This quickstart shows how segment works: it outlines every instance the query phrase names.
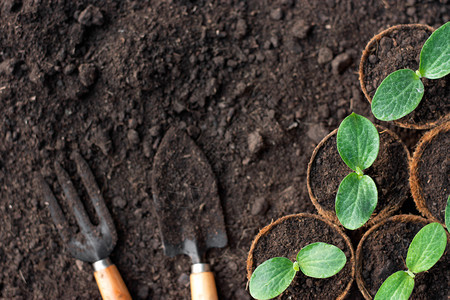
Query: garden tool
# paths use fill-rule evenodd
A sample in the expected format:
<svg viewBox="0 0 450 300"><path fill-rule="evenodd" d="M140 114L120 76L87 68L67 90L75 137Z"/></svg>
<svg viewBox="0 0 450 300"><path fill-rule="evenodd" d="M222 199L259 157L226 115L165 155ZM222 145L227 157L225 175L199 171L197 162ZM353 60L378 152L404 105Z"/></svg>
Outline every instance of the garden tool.
<svg viewBox="0 0 450 300"><path fill-rule="evenodd" d="M117 234L112 219L92 173L88 165L78 152L73 152L71 158L75 161L78 173L96 212L99 222L97 226L93 225L77 194L76 190L67 173L57 161L54 166L58 181L63 191L70 208L74 214L80 230L78 234L71 236L68 222L61 209L50 188L42 177L38 176L44 199L48 203L51 216L62 239L67 245L69 252L77 259L92 263L94 270L94 275L103 299L132 299L123 280L117 268L111 261L109 257L117 241Z"/></svg>
<svg viewBox="0 0 450 300"><path fill-rule="evenodd" d="M217 184L211 168L204 154L184 131L172 128L167 132L162 140L154 159L152 182L152 189L155 209L165 254L171 257L180 254L189 255L192 261L190 281L192 300L213 300L218 299L214 277L209 265L203 259L207 249L215 247L219 248L227 246L227 238L222 210L218 194Z"/></svg>

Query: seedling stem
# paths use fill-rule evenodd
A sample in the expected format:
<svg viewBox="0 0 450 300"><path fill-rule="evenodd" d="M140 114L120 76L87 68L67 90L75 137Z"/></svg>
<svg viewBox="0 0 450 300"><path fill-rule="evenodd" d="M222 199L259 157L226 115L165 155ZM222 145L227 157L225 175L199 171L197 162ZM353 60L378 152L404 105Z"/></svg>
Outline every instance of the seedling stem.
<svg viewBox="0 0 450 300"><path fill-rule="evenodd" d="M356 173L357 173L359 178L362 178L364 175L363 171L358 167L356 167Z"/></svg>
<svg viewBox="0 0 450 300"><path fill-rule="evenodd" d="M406 272L410 277L414 279L415 278L415 274L408 269Z"/></svg>
<svg viewBox="0 0 450 300"><path fill-rule="evenodd" d="M420 78L418 79L422 78L422 75L419 70L416 70L415 74L416 72L416 75Z"/></svg>

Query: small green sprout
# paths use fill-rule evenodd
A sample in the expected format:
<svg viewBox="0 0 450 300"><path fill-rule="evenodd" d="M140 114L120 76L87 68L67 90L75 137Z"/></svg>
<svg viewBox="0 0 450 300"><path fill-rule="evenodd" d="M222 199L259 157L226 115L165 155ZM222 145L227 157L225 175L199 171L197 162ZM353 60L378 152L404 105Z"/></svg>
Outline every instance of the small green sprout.
<svg viewBox="0 0 450 300"><path fill-rule="evenodd" d="M371 177L363 173L364 170L371 166L377 157L379 150L379 135L377 129L369 120L362 116L353 113L342 121L337 133L337 148L341 157L348 167L357 173L351 173L344 178L340 184L337 192L335 206L336 214L339 220L344 227L351 230L357 229L367 222L374 210L377 204L378 194L375 183Z"/></svg>
<svg viewBox="0 0 450 300"><path fill-rule="evenodd" d="M374 300L385 300L387 299L404 300L408 299L412 292L414 287L414 278L417 273L427 271L437 263L445 251L447 243L447 237L443 226L438 223L432 223L423 227L415 236L408 249L406 261L407 271L398 271L387 278L383 283L376 294Z"/></svg>
<svg viewBox="0 0 450 300"><path fill-rule="evenodd" d="M287 258L283 257L275 257L264 262L256 268L251 277L249 285L250 293L253 298L261 300L266 299L271 299L278 296L287 289L293 280L296 274L299 270L309 277L318 278L328 278L338 273L346 265L346 255L336 246L320 242L316 242L308 245L301 249L297 255L297 261L293 262Z"/></svg>
<svg viewBox="0 0 450 300"><path fill-rule="evenodd" d="M419 105L424 93L424 86L421 80L422 77L430 79L438 79L443 77L450 73L450 22L448 22L432 33L423 46L420 55L420 59L419 70L415 71L408 69L403 69L393 72L384 79L378 88L373 98L371 106L373 115L379 120L388 121L396 120L405 116L411 112Z"/></svg>
<svg viewBox="0 0 450 300"><path fill-rule="evenodd" d="M450 233L450 194L447 200L447 203L445 211L445 224L447 228L447 232L448 230Z"/></svg>

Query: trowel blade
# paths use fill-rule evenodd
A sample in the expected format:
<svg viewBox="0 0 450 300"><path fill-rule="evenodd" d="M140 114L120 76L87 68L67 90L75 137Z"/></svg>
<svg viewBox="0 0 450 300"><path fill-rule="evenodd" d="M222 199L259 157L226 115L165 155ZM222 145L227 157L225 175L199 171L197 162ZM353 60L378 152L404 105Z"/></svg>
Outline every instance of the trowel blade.
<svg viewBox="0 0 450 300"><path fill-rule="evenodd" d="M219 197L216 179L212 171L211 167L202 151L184 131L172 127L167 132L162 140L154 159L152 179L152 189L155 212L157 216L165 254L171 256L182 254L189 255L194 263L199 263L207 249L215 247L220 248L226 246L227 238L223 215Z"/></svg>

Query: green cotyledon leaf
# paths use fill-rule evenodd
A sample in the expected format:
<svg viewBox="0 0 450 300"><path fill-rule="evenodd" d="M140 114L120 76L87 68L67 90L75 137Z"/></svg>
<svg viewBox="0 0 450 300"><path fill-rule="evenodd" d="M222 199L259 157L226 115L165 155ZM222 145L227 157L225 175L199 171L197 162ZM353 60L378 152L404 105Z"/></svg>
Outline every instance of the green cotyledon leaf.
<svg viewBox="0 0 450 300"><path fill-rule="evenodd" d="M406 261L406 265L411 272L417 273L429 270L441 257L445 250L447 243L447 238L446 233L442 225L438 223L432 223L423 227L415 236L408 249Z"/></svg>
<svg viewBox="0 0 450 300"><path fill-rule="evenodd" d="M371 166L377 157L379 150L379 135L375 126L366 118L357 114L353 113L343 120L339 127L337 134L337 148L341 157L348 167L355 171L361 171Z"/></svg>
<svg viewBox="0 0 450 300"><path fill-rule="evenodd" d="M340 184L337 192L335 206L336 214L341 224L346 228L352 230L359 228L367 222L377 205L378 195L377 189L375 183L372 178L366 175L361 176L355 173L351 173L346 176Z"/></svg>
<svg viewBox="0 0 450 300"><path fill-rule="evenodd" d="M422 77L430 79L436 79L444 77L450 73L450 22L446 23L432 33L423 46L420 55L420 60L419 71Z"/></svg>
<svg viewBox="0 0 450 300"><path fill-rule="evenodd" d="M306 275L315 278L328 278L338 273L346 264L346 257L342 250L335 246L326 243L319 242L313 243L306 246L300 250L297 256L297 261L302 272Z"/></svg>
<svg viewBox="0 0 450 300"><path fill-rule="evenodd" d="M371 106L372 113L377 119L385 121L390 121L399 119L405 116L414 110L419 105L424 93L424 86L418 75L413 71L409 69L401 69L390 74L384 79L378 88L373 98Z"/></svg>
<svg viewBox="0 0 450 300"><path fill-rule="evenodd" d="M407 272L403 271L398 271L387 278L383 283L377 292L375 296L374 300L407 300L411 294L413 290L414 286L414 280Z"/></svg>
<svg viewBox="0 0 450 300"><path fill-rule="evenodd" d="M250 294L254 298L259 300L270 299L279 295L284 291L285 291L292 281L297 271L294 268L294 263L288 259L283 257L275 257L264 262L256 268L251 277L249 285Z"/></svg>

